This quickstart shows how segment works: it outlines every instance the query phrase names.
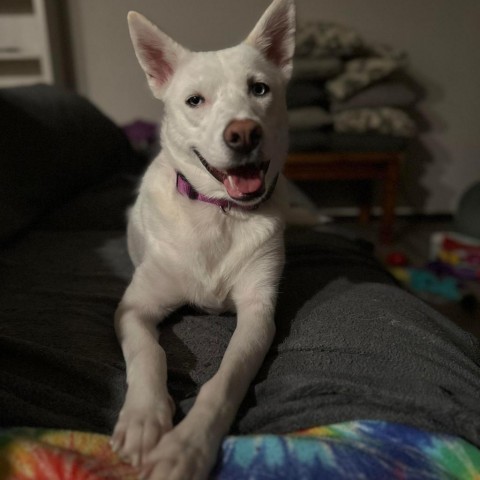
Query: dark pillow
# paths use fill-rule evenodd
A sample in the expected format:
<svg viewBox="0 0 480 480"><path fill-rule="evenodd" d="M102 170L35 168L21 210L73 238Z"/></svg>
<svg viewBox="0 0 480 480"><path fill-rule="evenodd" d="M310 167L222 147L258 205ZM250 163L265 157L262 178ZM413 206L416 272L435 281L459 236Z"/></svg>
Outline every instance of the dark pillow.
<svg viewBox="0 0 480 480"><path fill-rule="evenodd" d="M83 189L101 181L133 160L134 154L127 139L119 128L88 101L78 95L47 85L0 89L0 244L11 239L41 215L77 194Z"/></svg>
<svg viewBox="0 0 480 480"><path fill-rule="evenodd" d="M309 80L294 80L288 84L286 99L288 108L297 108L314 105L323 107L324 108L328 108L329 104L329 99L322 82Z"/></svg>
<svg viewBox="0 0 480 480"><path fill-rule="evenodd" d="M331 131L313 130L307 130L303 131L290 132L290 152L399 152L405 150L408 142L406 138L387 135L370 133L366 134L346 133L340 133Z"/></svg>

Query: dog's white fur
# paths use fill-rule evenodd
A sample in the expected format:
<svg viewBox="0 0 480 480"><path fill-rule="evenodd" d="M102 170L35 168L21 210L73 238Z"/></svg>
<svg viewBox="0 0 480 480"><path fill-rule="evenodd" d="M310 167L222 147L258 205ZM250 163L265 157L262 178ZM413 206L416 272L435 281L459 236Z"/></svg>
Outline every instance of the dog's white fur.
<svg viewBox="0 0 480 480"><path fill-rule="evenodd" d="M260 146L240 159L241 164L264 159L270 161L265 183L268 190L281 170L287 153L287 120L284 92L291 72L294 43L294 6L292 0L274 0L245 41L236 47L214 52L194 53L183 48L137 13L130 13L128 18L131 35L137 56L155 96L165 103L161 137L162 151L149 167L141 184L137 201L131 211L128 229L129 252L136 268L132 279L116 312L115 327L126 360L128 388L125 401L112 437L112 447L136 466L141 466L150 479L205 479L214 464L222 438L228 431L250 383L258 371L274 336L274 313L277 285L283 266L283 207L286 198L280 179L270 199L251 199L246 205L258 204L257 210L232 209L225 213L217 206L183 197L176 189L176 171L180 172L206 197L230 199L224 186L207 171L194 152L194 147L218 170L227 170L238 165L239 157L224 141L223 132L231 120L250 119L258 122L264 132ZM158 341L157 324L172 311L184 303L192 303L210 311L236 310L237 326L217 373L201 388L194 406L182 422L172 429L174 405L167 391L167 371L165 354ZM271 91L262 97L252 95L249 86L252 81L266 83ZM184 101L191 95L202 95L206 101L194 109Z"/></svg>

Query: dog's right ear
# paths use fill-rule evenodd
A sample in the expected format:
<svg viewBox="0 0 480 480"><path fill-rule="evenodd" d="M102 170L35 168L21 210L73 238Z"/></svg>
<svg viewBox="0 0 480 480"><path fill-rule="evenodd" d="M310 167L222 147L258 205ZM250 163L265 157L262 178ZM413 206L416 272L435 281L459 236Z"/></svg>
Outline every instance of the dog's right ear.
<svg viewBox="0 0 480 480"><path fill-rule="evenodd" d="M146 75L150 87L155 97L161 99L164 91L171 79L177 66L188 50L181 46L160 30L153 24L139 13L131 11L128 15L128 22L130 34L137 58Z"/></svg>

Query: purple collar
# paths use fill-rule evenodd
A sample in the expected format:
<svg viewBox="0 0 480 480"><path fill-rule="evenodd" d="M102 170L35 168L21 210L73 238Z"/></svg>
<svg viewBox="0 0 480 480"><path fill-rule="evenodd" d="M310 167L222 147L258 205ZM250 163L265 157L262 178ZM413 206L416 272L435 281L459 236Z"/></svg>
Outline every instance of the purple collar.
<svg viewBox="0 0 480 480"><path fill-rule="evenodd" d="M218 206L225 213L229 211L232 208L248 211L256 210L259 206L262 203L269 199L272 194L275 187L278 175L275 178L268 192L260 202L254 205L241 205L225 199L221 199L211 198L199 193L181 173L177 172L176 183L177 191L182 195L187 197L192 200L196 200Z"/></svg>

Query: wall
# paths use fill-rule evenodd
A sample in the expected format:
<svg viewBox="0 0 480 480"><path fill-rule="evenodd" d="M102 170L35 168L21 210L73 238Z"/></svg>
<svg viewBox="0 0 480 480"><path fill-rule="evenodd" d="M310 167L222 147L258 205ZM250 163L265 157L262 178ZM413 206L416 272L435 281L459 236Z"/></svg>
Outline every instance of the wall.
<svg viewBox="0 0 480 480"><path fill-rule="evenodd" d="M402 188L403 202L417 210L431 213L448 212L454 209L460 195L472 182L480 180L480 96L477 91L480 84L480 65L478 51L480 44L480 2L476 0L347 0L297 0L299 22L316 18L340 22L355 28L366 38L407 50L410 58L410 72L427 90L420 109L430 128L420 136L423 148L413 148L406 163ZM150 96L144 77L133 54L126 26L126 12L131 9L139 10L185 46L198 50L217 49L235 44L245 36L268 4L268 0L202 0L69 0L71 29L74 36L73 44L79 90L120 124L136 118L159 119L161 105Z"/></svg>

